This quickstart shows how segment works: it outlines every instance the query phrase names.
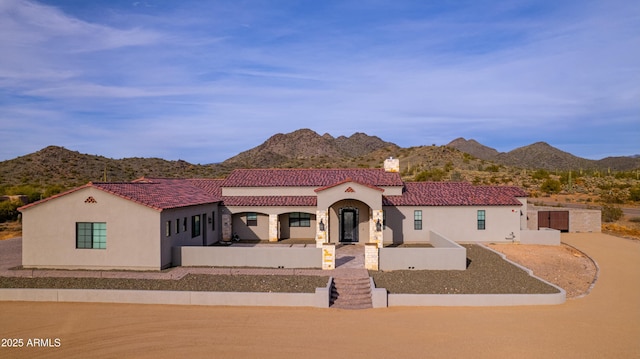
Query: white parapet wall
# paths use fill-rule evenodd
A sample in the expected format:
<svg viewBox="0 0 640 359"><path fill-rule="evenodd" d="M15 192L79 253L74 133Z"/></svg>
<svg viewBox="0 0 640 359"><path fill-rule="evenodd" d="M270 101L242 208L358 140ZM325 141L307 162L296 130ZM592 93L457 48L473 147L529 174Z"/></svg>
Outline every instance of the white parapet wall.
<svg viewBox="0 0 640 359"><path fill-rule="evenodd" d="M434 248L403 248L387 247L379 249L379 270L400 270L404 269L427 270L465 270L467 265L466 248L443 236L430 230L429 235L429 241Z"/></svg>
<svg viewBox="0 0 640 359"><path fill-rule="evenodd" d="M132 290L74 289L0 289L0 301L31 301L64 302L122 303L145 304L192 305L229 306L269 306L310 307L329 308L331 278L326 287L316 288L315 293L285 293L243 292L221 292Z"/></svg>
<svg viewBox="0 0 640 359"><path fill-rule="evenodd" d="M322 248L308 247L281 247L277 246L245 247L236 247L232 245L227 247L219 246L202 247L196 246L174 247L174 261L173 265L190 266L238 267L286 268L322 268Z"/></svg>
<svg viewBox="0 0 640 359"><path fill-rule="evenodd" d="M520 233L520 243L523 244L552 245L560 245L561 241L561 232L558 230L547 228L542 228L538 230L522 230Z"/></svg>

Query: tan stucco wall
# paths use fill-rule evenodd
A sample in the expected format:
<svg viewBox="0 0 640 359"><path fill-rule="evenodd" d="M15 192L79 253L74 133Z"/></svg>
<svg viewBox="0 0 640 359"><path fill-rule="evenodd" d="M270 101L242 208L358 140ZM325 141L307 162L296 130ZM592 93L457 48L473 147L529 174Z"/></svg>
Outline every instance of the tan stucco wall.
<svg viewBox="0 0 640 359"><path fill-rule="evenodd" d="M325 190L318 192L318 196L317 205L319 209L327 209L335 203L342 200L356 200L364 203L373 209L382 209L382 197L383 191L365 186L357 183L347 182ZM353 192L347 192L350 187Z"/></svg>
<svg viewBox="0 0 640 359"><path fill-rule="evenodd" d="M217 204L212 204L179 208L175 209L164 210L161 215L161 219L159 224L161 236L161 261L162 267L169 267L172 263L172 247L177 246L195 246L210 245L218 241L221 237L221 225L220 212ZM192 237L192 217L195 215L201 215L201 232L199 236ZM171 236L166 236L166 222L171 220ZM179 231L176 230L176 219L180 219ZM183 230L183 222L186 217L187 227L186 231ZM213 228L215 223L215 231ZM211 219L211 224L208 220Z"/></svg>
<svg viewBox="0 0 640 359"><path fill-rule="evenodd" d="M289 214L287 213L279 216L280 232L280 239L296 238L297 239L311 239L315 238L316 219L316 215L314 213L310 213L310 227L289 227Z"/></svg>
<svg viewBox="0 0 640 359"><path fill-rule="evenodd" d="M160 212L93 188L86 188L23 210L23 267L69 268L89 268L93 269L106 268L160 269ZM76 249L76 222L107 222L107 242L106 249ZM89 196L93 197L97 203L84 203Z"/></svg>
<svg viewBox="0 0 640 359"><path fill-rule="evenodd" d="M384 231L384 243L423 242L428 241L428 234L430 230L438 233L456 242L484 242L489 241L494 242L507 241L506 238L512 231L515 236L519 236L521 219L519 206L504 206L482 207L470 206L448 207L444 206L432 207L385 207L386 215L386 227ZM485 210L486 216L486 230L477 230L477 210ZM422 230L414 230L414 210L422 210Z"/></svg>

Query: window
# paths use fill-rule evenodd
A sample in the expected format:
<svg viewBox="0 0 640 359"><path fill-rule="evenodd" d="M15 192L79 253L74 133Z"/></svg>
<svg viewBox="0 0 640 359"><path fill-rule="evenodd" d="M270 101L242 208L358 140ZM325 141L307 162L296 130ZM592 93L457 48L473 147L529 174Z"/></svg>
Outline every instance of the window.
<svg viewBox="0 0 640 359"><path fill-rule="evenodd" d="M215 231L215 221L216 223L215 218L216 220L215 215L215 211L213 211L212 214L211 219L212 227L212 231Z"/></svg>
<svg viewBox="0 0 640 359"><path fill-rule="evenodd" d="M184 217L183 222L183 227L182 231L185 232L187 231L187 217Z"/></svg>
<svg viewBox="0 0 640 359"><path fill-rule="evenodd" d="M422 230L422 211L420 210L414 210L414 230Z"/></svg>
<svg viewBox="0 0 640 359"><path fill-rule="evenodd" d="M477 229L480 230L484 230L485 228L486 223L485 210L478 210L477 213Z"/></svg>
<svg viewBox="0 0 640 359"><path fill-rule="evenodd" d="M76 222L76 248L81 249L106 249L106 223L102 222L93 223L89 222Z"/></svg>
<svg viewBox="0 0 640 359"><path fill-rule="evenodd" d="M383 210L383 229L386 229L387 224L386 221L386 212L387 214L386 210Z"/></svg>
<svg viewBox="0 0 640 359"><path fill-rule="evenodd" d="M310 227L310 217L311 217L309 213L295 212L293 212L289 214L289 226L292 227Z"/></svg>
<svg viewBox="0 0 640 359"><path fill-rule="evenodd" d="M200 215L194 215L196 216L192 216L192 238L200 236L201 229L200 228Z"/></svg>
<svg viewBox="0 0 640 359"><path fill-rule="evenodd" d="M257 213L253 212L250 212L246 214L246 222L247 226L257 226Z"/></svg>
<svg viewBox="0 0 640 359"><path fill-rule="evenodd" d="M166 223L165 229L166 237L170 237L172 232L171 229L171 222L169 219Z"/></svg>
<svg viewBox="0 0 640 359"><path fill-rule="evenodd" d="M176 234L180 233L180 219L178 219L180 218L176 219Z"/></svg>

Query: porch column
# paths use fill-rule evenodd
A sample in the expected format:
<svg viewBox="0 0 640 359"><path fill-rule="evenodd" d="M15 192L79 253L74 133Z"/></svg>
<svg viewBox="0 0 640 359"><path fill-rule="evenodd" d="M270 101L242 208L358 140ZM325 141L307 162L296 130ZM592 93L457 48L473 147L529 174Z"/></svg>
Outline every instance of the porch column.
<svg viewBox="0 0 640 359"><path fill-rule="evenodd" d="M222 219L222 240L227 242L231 241L232 235L232 215L228 213L223 213L221 217Z"/></svg>
<svg viewBox="0 0 640 359"><path fill-rule="evenodd" d="M370 234L369 243L373 243L377 244L378 249L383 247L383 232L382 228L383 222L383 210L373 210L373 209L369 212L371 213L369 222L370 226ZM378 227L380 227L380 231L377 231Z"/></svg>
<svg viewBox="0 0 640 359"><path fill-rule="evenodd" d="M315 238L316 244L316 248L322 248L323 243L328 243L328 238L327 234L329 229L328 224L328 210L316 210L316 234Z"/></svg>
<svg viewBox="0 0 640 359"><path fill-rule="evenodd" d="M269 214L269 241L272 242L277 242L279 238L278 234L278 214Z"/></svg>

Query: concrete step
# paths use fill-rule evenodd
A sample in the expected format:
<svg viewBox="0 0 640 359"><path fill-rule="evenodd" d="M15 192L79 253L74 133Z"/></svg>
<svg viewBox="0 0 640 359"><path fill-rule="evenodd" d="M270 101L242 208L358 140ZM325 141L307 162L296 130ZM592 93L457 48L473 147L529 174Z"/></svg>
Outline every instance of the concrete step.
<svg viewBox="0 0 640 359"><path fill-rule="evenodd" d="M334 279L331 291L331 300L330 307L332 308L349 309L361 309L372 308L371 291L369 278L334 278Z"/></svg>

